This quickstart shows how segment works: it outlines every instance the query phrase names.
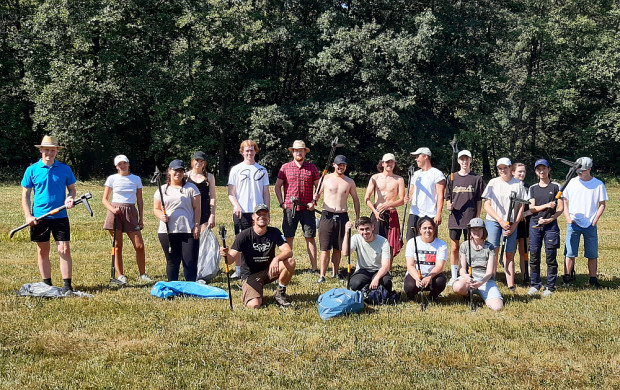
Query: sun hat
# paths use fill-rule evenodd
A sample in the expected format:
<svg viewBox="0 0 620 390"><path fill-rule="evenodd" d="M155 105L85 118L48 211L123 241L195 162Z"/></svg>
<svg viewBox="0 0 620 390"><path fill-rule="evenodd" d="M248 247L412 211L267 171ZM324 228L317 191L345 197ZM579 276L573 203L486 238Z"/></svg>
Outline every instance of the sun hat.
<svg viewBox="0 0 620 390"><path fill-rule="evenodd" d="M47 136L44 136L41 142L41 144L37 145L35 145L35 147L40 148L54 147L59 149L63 149L64 147L58 145L58 140L56 136L49 135L45 135Z"/></svg>
<svg viewBox="0 0 620 390"><path fill-rule="evenodd" d="M307 154L310 150L310 149L306 147L305 142L301 140L295 140L292 146L287 149L292 152L295 149L305 149L305 150Z"/></svg>

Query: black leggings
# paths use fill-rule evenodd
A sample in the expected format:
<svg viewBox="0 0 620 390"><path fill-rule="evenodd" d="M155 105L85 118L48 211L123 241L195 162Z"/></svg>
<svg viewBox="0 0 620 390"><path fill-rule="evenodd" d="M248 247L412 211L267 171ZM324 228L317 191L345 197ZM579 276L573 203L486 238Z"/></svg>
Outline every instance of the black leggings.
<svg viewBox="0 0 620 390"><path fill-rule="evenodd" d="M357 271L351 276L349 288L354 291L362 290L365 286L370 284L372 280L378 271L371 271L362 269ZM392 278L389 272L383 276L379 282L379 285L381 285L389 291L392 291Z"/></svg>
<svg viewBox="0 0 620 390"><path fill-rule="evenodd" d="M432 277L431 282L424 290L430 291L430 297L437 298L440 294L446 287L446 276L442 274L438 274L433 279ZM417 286L415 279L411 275L407 274L404 281L404 290L406 294L409 299L415 299L416 295L420 290Z"/></svg>
<svg viewBox="0 0 620 390"><path fill-rule="evenodd" d="M179 273L181 262L183 263L183 272L186 281L196 281L197 271L199 240L194 240L192 233L173 233L169 234L172 253L168 253L169 243L167 233L159 233L158 237L165 255L167 264L166 269L167 277L168 281L177 281L179 278Z"/></svg>

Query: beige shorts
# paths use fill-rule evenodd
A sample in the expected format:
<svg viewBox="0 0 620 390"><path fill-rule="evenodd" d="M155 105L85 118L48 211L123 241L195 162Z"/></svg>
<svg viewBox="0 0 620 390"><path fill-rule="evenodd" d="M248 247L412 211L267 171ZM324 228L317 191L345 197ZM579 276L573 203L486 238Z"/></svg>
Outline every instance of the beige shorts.
<svg viewBox="0 0 620 390"><path fill-rule="evenodd" d="M260 271L249 276L242 284L242 300L243 304L247 304L250 300L263 297L263 286L279 279L279 275L274 278L269 277L269 269Z"/></svg>
<svg viewBox="0 0 620 390"><path fill-rule="evenodd" d="M118 203L111 203L112 207L117 207L121 210L121 214L115 217L113 213L108 210L106 216L103 228L107 230L114 230L114 224L116 221L116 229L125 232L131 232L140 231L138 211L134 204Z"/></svg>

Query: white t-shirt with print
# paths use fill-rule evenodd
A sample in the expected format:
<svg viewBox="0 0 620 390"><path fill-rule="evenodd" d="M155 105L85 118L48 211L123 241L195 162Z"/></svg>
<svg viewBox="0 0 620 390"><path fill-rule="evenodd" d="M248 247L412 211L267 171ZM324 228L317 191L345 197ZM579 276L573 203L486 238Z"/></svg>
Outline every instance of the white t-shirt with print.
<svg viewBox="0 0 620 390"><path fill-rule="evenodd" d="M258 164L249 165L242 162L231 168L228 181L228 185L234 185L237 200L241 208L243 213L252 213L257 204L265 204L265 199L263 199L263 191L265 186L269 187L269 179L267 171L264 167Z"/></svg>
<svg viewBox="0 0 620 390"><path fill-rule="evenodd" d="M417 250L420 263L420 268L423 277L426 277L436 265L436 261L446 261L448 252L447 245L445 242L436 238L432 243L425 243L422 239L420 235L415 238L417 245ZM413 240L408 240L405 253L405 257L412 257L414 260L414 265L417 270L417 261L415 253L415 244Z"/></svg>
<svg viewBox="0 0 620 390"><path fill-rule="evenodd" d="M410 213L419 216L427 216L433 218L437 215L437 204L438 194L436 185L443 180L446 180L442 172L436 168L433 167L426 171L419 170L414 173L412 185L414 186L414 192L411 201Z"/></svg>

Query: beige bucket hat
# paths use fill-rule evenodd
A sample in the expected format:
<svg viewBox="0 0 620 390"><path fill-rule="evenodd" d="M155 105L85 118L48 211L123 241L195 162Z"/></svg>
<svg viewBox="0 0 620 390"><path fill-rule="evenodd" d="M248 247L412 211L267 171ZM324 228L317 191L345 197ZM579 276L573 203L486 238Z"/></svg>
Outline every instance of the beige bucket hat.
<svg viewBox="0 0 620 390"><path fill-rule="evenodd" d="M56 136L55 136L48 135L44 136L41 142L41 144L37 145L35 145L35 147L40 148L47 148L54 147L59 149L63 149L64 147L58 145L58 140Z"/></svg>
<svg viewBox="0 0 620 390"><path fill-rule="evenodd" d="M306 147L305 142L301 140L295 140L292 146L287 149L292 152L295 149L305 149L305 150L307 154L310 150L310 149Z"/></svg>

